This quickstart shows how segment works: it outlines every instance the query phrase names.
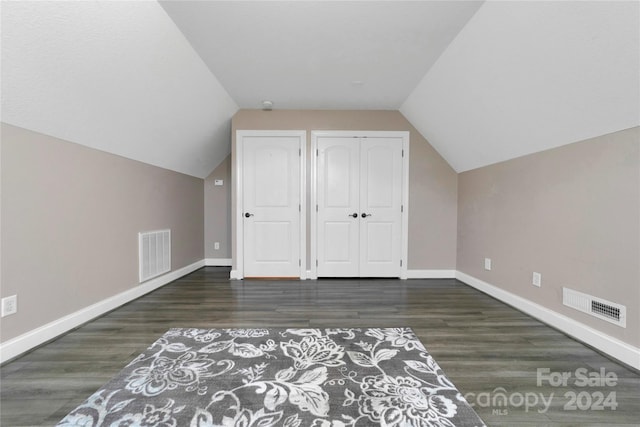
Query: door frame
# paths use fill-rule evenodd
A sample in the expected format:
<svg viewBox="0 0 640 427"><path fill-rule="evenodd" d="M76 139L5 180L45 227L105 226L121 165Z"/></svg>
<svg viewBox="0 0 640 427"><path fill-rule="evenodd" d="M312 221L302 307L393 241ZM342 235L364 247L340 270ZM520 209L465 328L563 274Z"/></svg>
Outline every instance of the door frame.
<svg viewBox="0 0 640 427"><path fill-rule="evenodd" d="M231 275L231 279L244 279L244 221L242 221L243 207L243 176L244 172L243 167L244 137L298 137L299 142L300 176L300 183L299 187L300 197L300 264L300 279L303 280L307 278L306 272L306 246L307 224L306 193L306 136L307 134L305 130L236 130L236 143L235 160L234 165L236 169L235 195L236 197L235 211L237 218L235 222L236 242L234 253L235 259L235 269Z"/></svg>
<svg viewBox="0 0 640 427"><path fill-rule="evenodd" d="M310 202L310 268L306 275L310 279L317 279L317 216L317 187L318 137L350 137L354 138L381 137L400 138L403 150L402 165L402 204L403 208L401 219L401 256L402 264L400 268L400 279L407 279L408 238L409 166L409 153L410 131L311 131Z"/></svg>

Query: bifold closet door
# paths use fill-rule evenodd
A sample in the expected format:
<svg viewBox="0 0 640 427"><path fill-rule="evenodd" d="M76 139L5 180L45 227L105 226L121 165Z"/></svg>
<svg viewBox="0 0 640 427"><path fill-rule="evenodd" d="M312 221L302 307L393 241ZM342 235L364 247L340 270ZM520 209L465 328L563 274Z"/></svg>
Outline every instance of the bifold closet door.
<svg viewBox="0 0 640 427"><path fill-rule="evenodd" d="M317 235L318 277L400 277L402 202L402 142L397 138L317 137L318 154L316 183L318 208L317 217Z"/></svg>
<svg viewBox="0 0 640 427"><path fill-rule="evenodd" d="M300 277L300 199L300 138L279 136L245 136L242 140L242 210L240 219L243 223L243 253L245 277Z"/></svg>

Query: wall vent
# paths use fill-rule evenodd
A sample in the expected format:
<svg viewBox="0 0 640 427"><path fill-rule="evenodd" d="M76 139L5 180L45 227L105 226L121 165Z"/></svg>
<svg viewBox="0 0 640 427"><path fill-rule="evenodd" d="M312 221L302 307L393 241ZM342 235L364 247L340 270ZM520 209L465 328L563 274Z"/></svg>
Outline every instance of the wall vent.
<svg viewBox="0 0 640 427"><path fill-rule="evenodd" d="M140 283L158 276L171 270L171 229L145 232L138 233L139 241L139 279Z"/></svg>
<svg viewBox="0 0 640 427"><path fill-rule="evenodd" d="M626 306L615 303L567 288L563 288L563 304L569 307L573 308L622 327L626 327Z"/></svg>

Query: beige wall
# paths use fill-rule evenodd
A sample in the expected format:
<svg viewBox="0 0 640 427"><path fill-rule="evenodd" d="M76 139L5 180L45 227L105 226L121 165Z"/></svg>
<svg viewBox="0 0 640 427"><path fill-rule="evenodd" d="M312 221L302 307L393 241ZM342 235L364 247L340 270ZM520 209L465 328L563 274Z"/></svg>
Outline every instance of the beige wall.
<svg viewBox="0 0 640 427"><path fill-rule="evenodd" d="M1 297L18 294L18 313L2 319L0 334L3 342L66 315L136 286L138 282L137 232L170 227L172 231L172 266L174 270L203 259L204 212L203 180L116 156L2 123L1 174L2 208Z"/></svg>
<svg viewBox="0 0 640 427"><path fill-rule="evenodd" d="M574 319L638 347L640 341L640 128L626 130L456 175L424 138L397 111L280 111L240 110L233 119L233 152L236 129L370 130L410 130L409 269L455 269L473 276ZM219 165L205 181L123 158L2 123L1 170L1 297L18 294L19 314L3 318L0 333L2 342L137 285L137 232L162 228L172 228L174 270L205 258L231 258L232 156ZM626 330L565 307L561 302L563 285L626 305L628 313ZM533 270L543 274L542 288L530 285ZM493 259L492 272L482 269L485 256ZM224 187L214 187L214 179L224 179ZM221 250L213 250L214 241L220 241Z"/></svg>
<svg viewBox="0 0 640 427"><path fill-rule="evenodd" d="M640 345L640 128L634 128L459 174L458 187L458 234L457 269L463 272L567 316L635 346ZM562 290L564 286L627 306L627 325L625 329L566 307L562 305ZM542 274L542 288L536 288L531 284L533 270ZM492 258L492 271L484 271L484 257Z"/></svg>
<svg viewBox="0 0 640 427"><path fill-rule="evenodd" d="M231 245L231 156L229 155L205 180L205 198L204 202L205 222L205 258L226 259L232 258ZM214 181L219 179L223 180L223 186L215 186ZM219 251L214 249L214 242L220 242L220 247Z"/></svg>
<svg viewBox="0 0 640 427"><path fill-rule="evenodd" d="M310 131L315 130L359 130L382 131L410 131L409 218L408 269L454 269L456 264L457 174L448 164L398 111L368 111L316 110L276 110L272 111L252 110L239 110L232 120L232 157L235 153L235 130L307 130L307 144L311 142ZM232 230L235 228L235 199L232 194ZM232 168L232 178L235 183L235 168ZM236 235L232 232L232 242ZM232 186L226 188L232 191ZM205 191L211 191L208 186Z"/></svg>

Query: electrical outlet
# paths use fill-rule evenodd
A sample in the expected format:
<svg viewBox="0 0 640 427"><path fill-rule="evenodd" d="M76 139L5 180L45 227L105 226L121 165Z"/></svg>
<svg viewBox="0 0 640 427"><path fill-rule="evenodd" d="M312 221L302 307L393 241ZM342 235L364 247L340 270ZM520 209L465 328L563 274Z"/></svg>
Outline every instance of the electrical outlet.
<svg viewBox="0 0 640 427"><path fill-rule="evenodd" d="M541 274L536 272L533 272L532 279L532 283L534 286L541 287Z"/></svg>
<svg viewBox="0 0 640 427"><path fill-rule="evenodd" d="M492 262L490 258L485 258L484 262L484 266L485 270L486 270L490 271L492 267Z"/></svg>
<svg viewBox="0 0 640 427"><path fill-rule="evenodd" d="M2 298L1 303L1 317L4 317L13 314L17 313L17 295L13 295L8 297Z"/></svg>
<svg viewBox="0 0 640 427"><path fill-rule="evenodd" d="M218 242L214 242L214 250L219 250L220 248L220 243Z"/></svg>

